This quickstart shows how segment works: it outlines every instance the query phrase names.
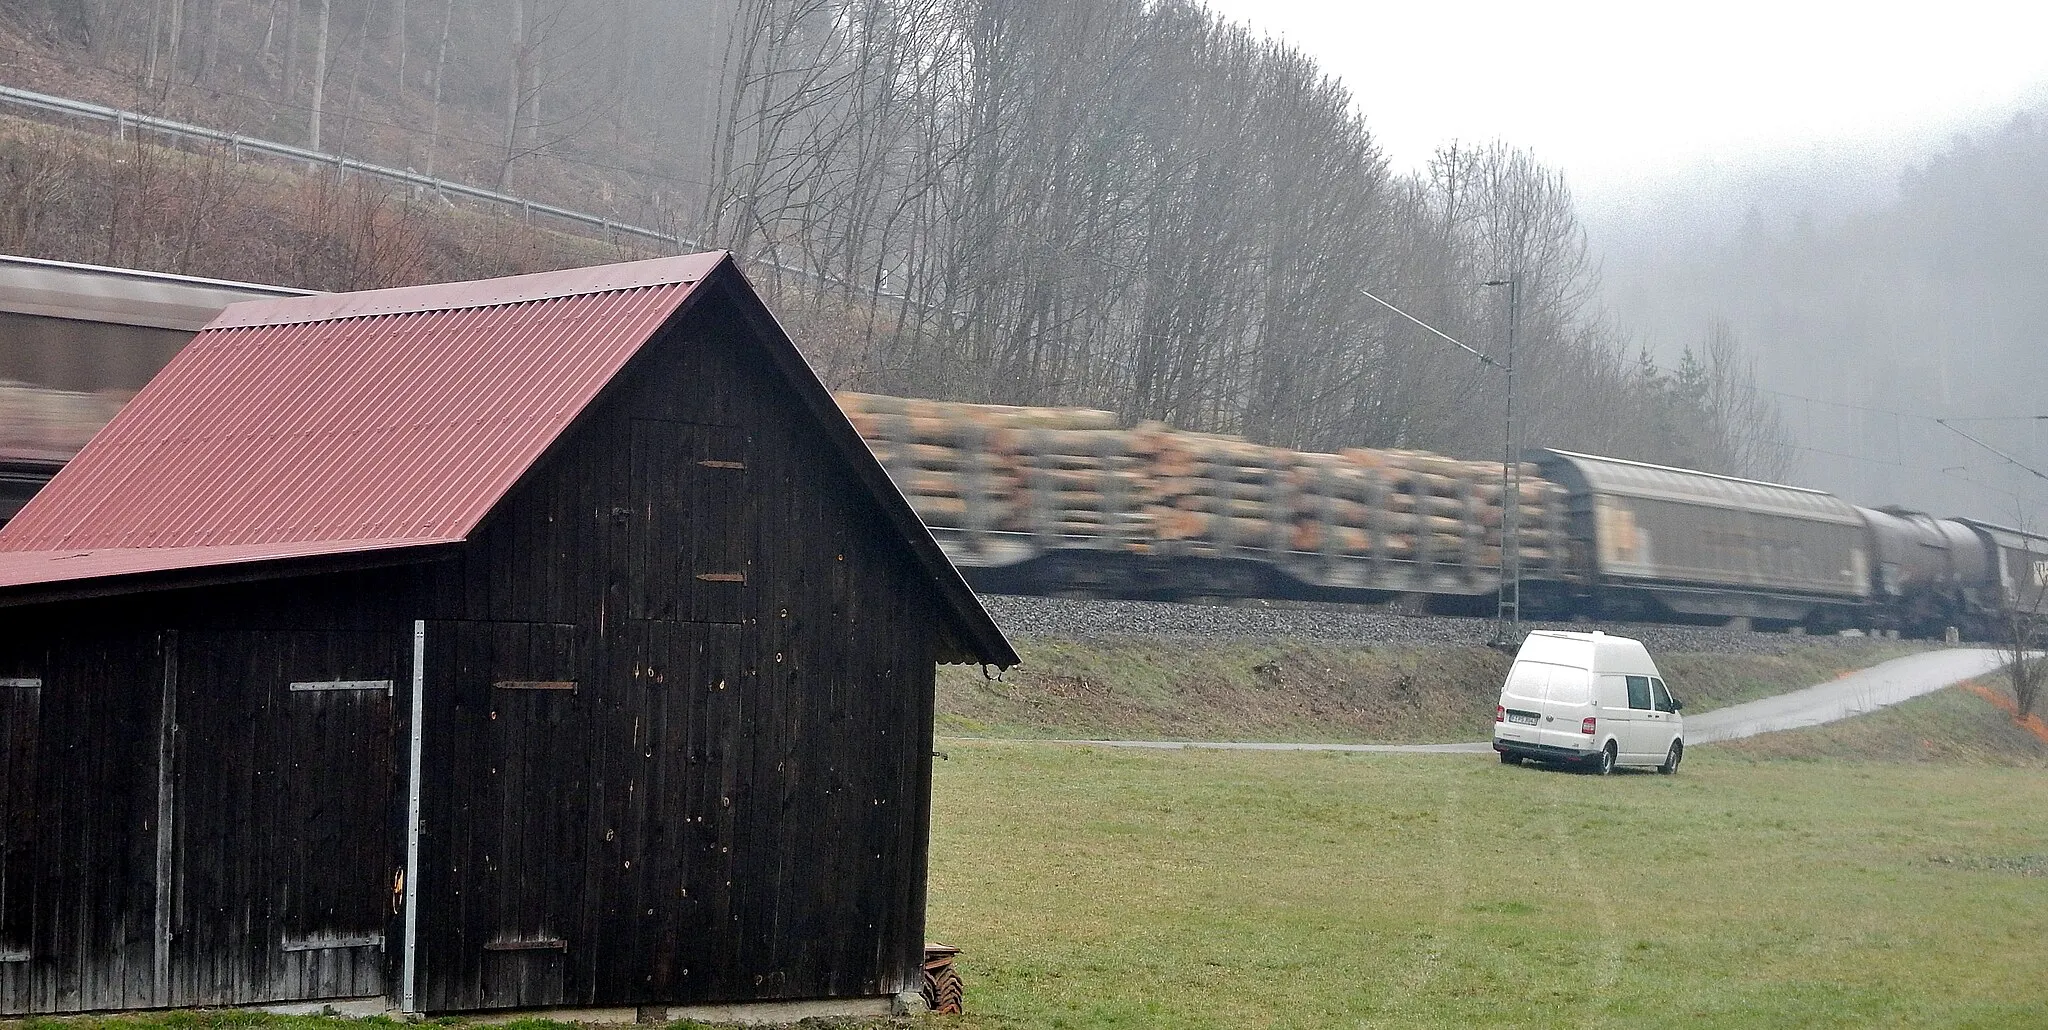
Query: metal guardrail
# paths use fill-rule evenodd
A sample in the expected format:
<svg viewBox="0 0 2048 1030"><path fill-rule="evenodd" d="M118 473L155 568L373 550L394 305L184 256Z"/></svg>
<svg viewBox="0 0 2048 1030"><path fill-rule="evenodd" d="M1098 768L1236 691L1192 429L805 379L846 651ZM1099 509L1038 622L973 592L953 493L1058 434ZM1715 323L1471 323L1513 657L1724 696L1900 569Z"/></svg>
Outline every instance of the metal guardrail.
<svg viewBox="0 0 2048 1030"><path fill-rule="evenodd" d="M247 151L363 174L401 184L517 209L528 217L536 213L616 234L667 244L682 252L722 249L702 241L491 190L351 158L102 105L0 85L0 103L114 124L117 135L125 135L129 125L179 138L200 140L227 146L237 154ZM877 300L906 301L906 296L797 266L754 258L748 264L832 286L850 286L868 293ZM931 311L931 304L914 302ZM962 312L953 312L954 317L965 318Z"/></svg>
<svg viewBox="0 0 2048 1030"><path fill-rule="evenodd" d="M337 154L331 154L144 114L0 85L0 102L113 124L122 136L130 126L184 139L200 140L228 146L238 154L248 151L366 175L419 188L515 208L528 215L538 213L606 231L695 250L706 249L700 241L665 232L402 169L378 165ZM778 270L807 274L777 265Z"/></svg>

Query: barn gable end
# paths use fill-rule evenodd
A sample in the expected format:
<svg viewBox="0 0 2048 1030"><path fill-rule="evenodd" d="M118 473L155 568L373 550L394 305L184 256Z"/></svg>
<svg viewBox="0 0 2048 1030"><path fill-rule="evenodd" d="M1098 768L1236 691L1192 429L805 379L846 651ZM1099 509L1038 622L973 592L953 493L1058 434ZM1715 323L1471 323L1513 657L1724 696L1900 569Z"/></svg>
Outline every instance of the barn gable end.
<svg viewBox="0 0 2048 1030"><path fill-rule="evenodd" d="M904 533L902 498L875 490L879 471L806 371L727 260L661 322L453 541L180 566L156 554L104 556L114 575L37 577L50 552L0 557L0 601L22 633L0 642L0 735L10 742L0 816L10 828L0 890L0 1010L25 1012L378 996L415 1011L879 998L915 984L923 927L934 660L1016 661L984 613L930 565L931 540ZM98 770L52 762L53 740L122 756Z"/></svg>

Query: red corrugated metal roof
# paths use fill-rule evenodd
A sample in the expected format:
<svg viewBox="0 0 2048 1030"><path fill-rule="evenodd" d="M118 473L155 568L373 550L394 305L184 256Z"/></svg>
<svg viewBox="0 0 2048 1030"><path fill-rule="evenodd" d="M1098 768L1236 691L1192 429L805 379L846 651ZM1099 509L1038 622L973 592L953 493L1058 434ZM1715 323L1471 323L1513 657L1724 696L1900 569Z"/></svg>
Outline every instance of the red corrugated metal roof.
<svg viewBox="0 0 2048 1030"><path fill-rule="evenodd" d="M114 575L255 560L268 552L303 556L462 540L726 255L707 254L477 282L252 302L231 307L197 337L0 532L0 586L84 578L58 570L101 566ZM106 552L105 560L76 558L82 552Z"/></svg>

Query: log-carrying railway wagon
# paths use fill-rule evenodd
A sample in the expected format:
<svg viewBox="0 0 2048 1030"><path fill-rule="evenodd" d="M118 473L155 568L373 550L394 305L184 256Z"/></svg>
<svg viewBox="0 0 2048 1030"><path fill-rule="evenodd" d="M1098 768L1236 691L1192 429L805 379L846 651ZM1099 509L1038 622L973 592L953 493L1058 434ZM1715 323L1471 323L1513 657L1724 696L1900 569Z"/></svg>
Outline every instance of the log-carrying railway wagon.
<svg viewBox="0 0 2048 1030"><path fill-rule="evenodd" d="M976 405L842 392L837 399L954 562L981 591L1167 599L1260 598L1372 602L1447 613L1492 612L1500 576L1507 516L1500 464L1409 450L1354 448L1331 454L1300 452L1150 423L1129 426L1111 411ZM1857 507L1825 492L1548 449L1526 456L1515 509L1523 613L1533 616L1585 616L1825 630L1858 627L1924 636L1989 634L1999 611L2039 608L2048 577L2048 538L2024 530L1897 509ZM0 524L197 330L230 302L304 291L0 256Z"/></svg>
<svg viewBox="0 0 2048 1030"><path fill-rule="evenodd" d="M1353 449L1336 454L1304 453L1149 423L1126 429L1112 412L951 403L843 392L836 398L955 561L982 588L998 592L1091 594L1142 597L1427 597L1452 606L1492 595L1497 586L1503 523L1501 466L1416 451ZM1519 514L1522 567L1535 577L1562 577L1565 495L1527 465Z"/></svg>

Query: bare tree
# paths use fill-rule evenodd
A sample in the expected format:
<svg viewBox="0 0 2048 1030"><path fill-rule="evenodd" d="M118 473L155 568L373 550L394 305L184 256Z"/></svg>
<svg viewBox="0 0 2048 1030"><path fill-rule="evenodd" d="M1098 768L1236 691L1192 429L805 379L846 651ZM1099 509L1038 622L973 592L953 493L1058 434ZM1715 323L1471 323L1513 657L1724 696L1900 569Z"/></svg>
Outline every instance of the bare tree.
<svg viewBox="0 0 2048 1030"><path fill-rule="evenodd" d="M1754 357L1745 351L1726 319L1714 319L1710 324L1699 354L1707 372L1704 405L1711 416L1716 443L1725 456L1726 468L1718 470L1751 478L1775 481L1788 477L1793 466L1794 444L1777 403L1759 387Z"/></svg>
<svg viewBox="0 0 2048 1030"><path fill-rule="evenodd" d="M585 96L581 105L568 102L569 86L581 80L602 84L605 77L589 74L591 66L604 61L602 26L578 15L584 13L573 0L509 0L509 50L504 89L504 130L497 171L496 188L506 190L518 160L540 153L571 135L614 99L600 88Z"/></svg>
<svg viewBox="0 0 2048 1030"><path fill-rule="evenodd" d="M444 4L433 75L433 90L430 111L430 124L428 146L425 162L425 172L430 177L435 175L435 167L440 148L443 111L450 39L455 9L455 0L445 0Z"/></svg>
<svg viewBox="0 0 2048 1030"><path fill-rule="evenodd" d="M2023 548L2002 550L2001 578L2004 582L2003 603L1995 618L1995 641L2005 664L2005 673L2015 704L2015 716L2024 719L2035 710L2043 687L2048 681L2048 657L2042 653L2048 646L2048 548L2036 550L2039 538L2027 534Z"/></svg>

